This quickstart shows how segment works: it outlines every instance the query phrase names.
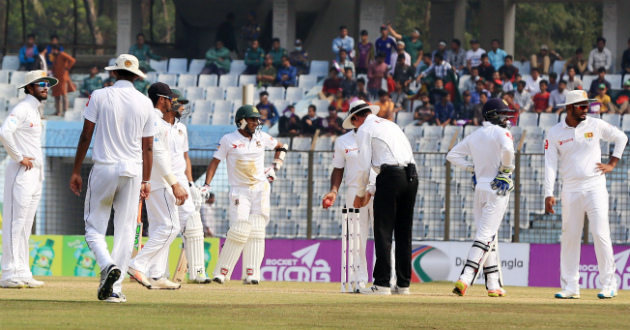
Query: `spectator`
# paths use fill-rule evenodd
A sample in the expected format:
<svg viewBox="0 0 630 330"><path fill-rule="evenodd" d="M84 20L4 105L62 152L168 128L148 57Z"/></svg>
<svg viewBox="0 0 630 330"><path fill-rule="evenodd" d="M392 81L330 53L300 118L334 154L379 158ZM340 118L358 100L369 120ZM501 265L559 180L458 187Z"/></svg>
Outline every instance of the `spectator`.
<svg viewBox="0 0 630 330"><path fill-rule="evenodd" d="M432 61L435 62L435 56L436 54L440 54L442 57L442 59L445 59L446 53L446 43L444 40L440 40L438 43L438 48L434 51L432 53Z"/></svg>
<svg viewBox="0 0 630 330"><path fill-rule="evenodd" d="M231 12L226 15L226 20L219 25L217 31L215 39L217 41L221 41L226 48L231 52L239 53L238 50L236 40L236 35L234 27L235 15Z"/></svg>
<svg viewBox="0 0 630 330"><path fill-rule="evenodd" d="M147 95L149 87L150 87L151 83L144 78L143 78L139 76L134 80L133 84L135 89L139 91L145 95ZM144 73L146 73L146 69L139 69Z"/></svg>
<svg viewBox="0 0 630 330"><path fill-rule="evenodd" d="M259 85L266 87L270 86L274 84L277 76L278 71L276 69L272 64L272 60L271 56L267 55L264 60L264 66L258 69L257 76L257 81Z"/></svg>
<svg viewBox="0 0 630 330"><path fill-rule="evenodd" d="M334 97L340 87L341 82L341 78L338 77L339 71L334 67L329 68L329 77L325 79L323 84L322 91L319 92L320 99L326 99L331 103Z"/></svg>
<svg viewBox="0 0 630 330"><path fill-rule="evenodd" d="M601 66L598 70L598 79L592 81L591 85L589 89L589 97L593 98L594 97L599 93L599 85L604 84L606 88L606 90L610 90L611 86L610 82L605 79L606 69L602 67Z"/></svg>
<svg viewBox="0 0 630 330"><path fill-rule="evenodd" d="M529 77L525 80L526 84L526 86L525 90L529 92L530 95L535 95L539 93L540 93L540 83L543 79L539 76L539 72L537 68L532 68L530 72L531 73L531 77Z"/></svg>
<svg viewBox="0 0 630 330"><path fill-rule="evenodd" d="M373 104L381 107L379 111L376 115L381 118L387 119L394 122L395 111L394 113L394 104L391 100L387 91L381 89L378 92L378 96L379 100Z"/></svg>
<svg viewBox="0 0 630 330"><path fill-rule="evenodd" d="M410 83L413 81L414 75L414 70L410 66L405 63L405 56L399 55L396 61L397 63L393 72L392 76L395 82L400 82L405 92L408 92Z"/></svg>
<svg viewBox="0 0 630 330"><path fill-rule="evenodd" d="M431 55L429 54L424 54L422 57L422 61L421 61L419 66L416 67L415 71L415 75L416 77L429 68L432 64Z"/></svg>
<svg viewBox="0 0 630 330"><path fill-rule="evenodd" d="M332 50L335 55L336 61L340 61L339 54L339 49L345 49L349 54L354 48L354 39L348 35L348 29L344 24L339 27L340 36L334 39L332 43Z"/></svg>
<svg viewBox="0 0 630 330"><path fill-rule="evenodd" d="M502 95L501 84L497 84L493 81L489 81L487 82L486 83L487 91L489 92L490 96L490 98L502 98Z"/></svg>
<svg viewBox="0 0 630 330"><path fill-rule="evenodd" d="M491 65L493 66L495 70L498 70L505 65L505 59L508 54L502 49L499 48L499 40L494 38L491 42L491 51L487 52Z"/></svg>
<svg viewBox="0 0 630 330"><path fill-rule="evenodd" d="M438 79L435 79L433 88L430 90L429 95L429 100L431 104L435 105L440 102L443 96L444 84L443 80L440 78L436 78Z"/></svg>
<svg viewBox="0 0 630 330"><path fill-rule="evenodd" d="M262 30L261 26L257 22L257 17L255 11L249 11L247 14L247 23L241 27L241 46L238 48L246 50L252 47L254 41L259 39Z"/></svg>
<svg viewBox="0 0 630 330"><path fill-rule="evenodd" d="M361 94L365 94L367 97L368 93L368 92L366 88L366 84L365 79L361 77L357 79L357 96Z"/></svg>
<svg viewBox="0 0 630 330"><path fill-rule="evenodd" d="M549 101L549 105L546 112L554 112L558 114L565 111L564 103L566 102L566 97L568 93L566 89L566 81L562 80L558 84L557 89L550 93Z"/></svg>
<svg viewBox="0 0 630 330"><path fill-rule="evenodd" d="M399 58L401 57L405 61L403 62L407 67L411 67L411 58L409 54L405 51L405 45L403 41L398 41L397 44L396 52L391 54L390 59L390 65L391 69L390 69L389 73L393 75L395 69Z"/></svg>
<svg viewBox="0 0 630 330"><path fill-rule="evenodd" d="M474 113L475 105L471 101L471 93L468 91L463 91L463 102L458 106L456 110L455 119L457 120L457 124L465 124L472 123L474 117Z"/></svg>
<svg viewBox="0 0 630 330"><path fill-rule="evenodd" d="M391 24L387 24L388 29L391 35L395 38L403 41L405 45L405 50L410 56L411 62L410 66L417 67L421 60L423 53L423 44L420 38L421 33L419 28L415 28L410 35L404 36L397 33L391 26Z"/></svg>
<svg viewBox="0 0 630 330"><path fill-rule="evenodd" d="M381 37L376 40L374 46L375 44L375 50L377 54L383 53L385 56L385 62L389 67L391 64L390 59L391 55L397 48L396 40L393 37L389 36L388 28L383 24L380 29Z"/></svg>
<svg viewBox="0 0 630 330"><path fill-rule="evenodd" d="M475 91L477 81L480 80L478 67L473 67L471 70L470 75L470 79L465 82L464 85L464 91L468 91L471 93Z"/></svg>
<svg viewBox="0 0 630 330"><path fill-rule="evenodd" d="M550 94L547 90L548 82L545 80L541 80L539 84L539 86L540 92L535 95L533 100L534 106L534 111L538 113L540 113L546 110L548 106L549 102Z"/></svg>
<svg viewBox="0 0 630 330"><path fill-rule="evenodd" d="M451 65L447 62L443 60L442 55L438 53L434 57L435 62L428 68L418 76L417 80L420 84L421 79L427 76L432 73L438 78L444 79L448 74L449 70L453 70L452 69Z"/></svg>
<svg viewBox="0 0 630 330"><path fill-rule="evenodd" d="M480 100L480 96L483 94L486 94L486 96L489 96L489 92L485 89L485 81L482 77L476 81L475 87L475 91L471 92L471 101L474 105L479 104Z"/></svg>
<svg viewBox="0 0 630 330"><path fill-rule="evenodd" d="M501 74L505 73L508 78L511 82L514 82L516 76L519 72L518 68L516 68L513 64L513 59L512 55L507 55L504 60L505 64L501 67L498 70L500 74Z"/></svg>
<svg viewBox="0 0 630 330"><path fill-rule="evenodd" d="M435 116L434 110L434 106L429 103L429 96L425 93L421 93L420 97L422 104L416 108L414 114L415 126L430 125L434 124Z"/></svg>
<svg viewBox="0 0 630 330"><path fill-rule="evenodd" d="M622 70L621 74L625 77L626 74L630 73L630 39L628 39L628 48L623 52L621 66ZM625 85L624 88L625 90Z"/></svg>
<svg viewBox="0 0 630 330"><path fill-rule="evenodd" d="M304 116L301 121L302 133L305 136L312 136L315 134L316 130L320 128L320 123L322 118L318 117L316 113L316 106L312 104L308 106L308 110L307 115Z"/></svg>
<svg viewBox="0 0 630 330"><path fill-rule="evenodd" d="M479 42L477 39L473 39L470 41L471 49L466 52L466 56L467 68L466 74L470 72L472 67L476 67L480 65L481 63L481 55L487 52L479 47Z"/></svg>
<svg viewBox="0 0 630 330"><path fill-rule="evenodd" d="M150 48L145 42L145 37L143 33L138 33L136 37L136 44L132 45L129 50L129 54L134 55L138 59L140 68L145 70L148 72L154 71L151 67L149 63L149 59L159 60L163 60L163 57L160 56L153 53Z"/></svg>
<svg viewBox="0 0 630 330"><path fill-rule="evenodd" d="M531 68L537 68L543 74L548 74L552 62L556 60L556 59L563 60L562 56L560 56L557 52L553 51L549 51L548 45L543 44L540 48L540 53L531 55Z"/></svg>
<svg viewBox="0 0 630 330"><path fill-rule="evenodd" d="M600 36L597 40L597 46L590 52L588 60L588 69L591 74L595 74L596 70L603 67L606 70L610 70L612 65L612 56L611 51L607 48L605 48L606 43L606 39Z"/></svg>
<svg viewBox="0 0 630 330"><path fill-rule="evenodd" d="M58 36L54 34L50 36L50 43L46 48L44 53L46 54L46 61L47 67L52 68L54 57L52 54L52 45L58 45L59 43ZM63 46L59 46L59 50L63 52L64 50Z"/></svg>
<svg viewBox="0 0 630 330"><path fill-rule="evenodd" d="M113 70L109 71L108 70L109 76L109 77L103 81L103 86L101 87L106 87L113 86L116 81Z"/></svg>
<svg viewBox="0 0 630 330"><path fill-rule="evenodd" d="M445 60L452 66L456 73L461 73L466 67L466 51L461 48L461 41L458 39L453 39L451 45L451 49L446 52L445 56Z"/></svg>
<svg viewBox="0 0 630 330"><path fill-rule="evenodd" d="M340 72L344 72L346 68L350 68L352 71L354 76L355 68L354 63L348 59L348 55L346 51L344 49L340 50L339 55L340 61L338 62L339 70Z"/></svg>
<svg viewBox="0 0 630 330"><path fill-rule="evenodd" d="M262 119L267 126L271 127L277 123L279 119L279 114L277 109L274 104L269 101L268 98L269 94L265 91L261 91L259 95L260 100L256 107L260 112L263 117ZM267 114L263 116L263 110Z"/></svg>
<svg viewBox="0 0 630 330"><path fill-rule="evenodd" d="M454 118L455 112L453 104L449 101L451 101L450 97L450 93L444 91L440 102L434 105L435 113L435 120L436 124L443 127L449 125Z"/></svg>
<svg viewBox="0 0 630 330"><path fill-rule="evenodd" d="M278 38L273 38L272 41L272 47L270 51L267 53L272 56L273 62L273 66L277 68L275 69L279 69L282 65L282 57L284 56L288 56L288 54L287 50L281 47L280 46L280 39Z"/></svg>
<svg viewBox="0 0 630 330"><path fill-rule="evenodd" d="M516 103L518 104L522 112L526 112L530 111L533 105L531 94L526 90L526 84L524 81L520 81L517 83L517 87L514 98Z"/></svg>
<svg viewBox="0 0 630 330"><path fill-rule="evenodd" d="M606 113L610 111L611 97L606 94L607 90L607 85L603 83L601 83L598 87L598 92L595 96L595 100L599 103L599 113ZM598 112L596 110L592 112Z"/></svg>
<svg viewBox="0 0 630 330"><path fill-rule="evenodd" d="M90 97L93 91L99 89L103 87L103 83L102 79L98 74L99 69L97 65L92 65L90 71L90 75L83 80L82 86L80 89L80 95L86 97Z"/></svg>
<svg viewBox="0 0 630 330"><path fill-rule="evenodd" d="M610 104L611 109L616 113L623 114L621 115L630 113L630 80L626 80L623 86L623 90L619 92L615 98ZM624 117L624 120L630 120L628 117Z"/></svg>
<svg viewBox="0 0 630 330"><path fill-rule="evenodd" d="M381 52L377 56L377 60L370 65L368 71L368 90L370 95L373 99L378 97L378 92L381 88L383 79L387 72L387 65L385 62L386 54Z"/></svg>
<svg viewBox="0 0 630 330"><path fill-rule="evenodd" d="M200 214L202 221L204 229L204 237L214 237L216 223L215 222L214 210L215 208L215 195L211 192L206 202L201 206L200 210Z"/></svg>
<svg viewBox="0 0 630 330"><path fill-rule="evenodd" d="M571 66L570 65L567 69L568 79L566 80L567 84L567 88L566 86L567 91L572 91L577 89L579 90L583 89L583 84L581 80L581 79L576 76L576 71L575 67Z"/></svg>
<svg viewBox="0 0 630 330"><path fill-rule="evenodd" d="M552 71L549 75L549 82L548 86L547 91L551 93L552 92L558 88L557 75L558 77L557 73L553 72Z"/></svg>
<svg viewBox="0 0 630 330"><path fill-rule="evenodd" d="M568 73L568 67L574 67L575 73L580 75L587 72L587 68L588 62L583 56L583 52L582 48L578 48L575 52L575 56L574 56L567 60L563 68L562 74Z"/></svg>
<svg viewBox="0 0 630 330"><path fill-rule="evenodd" d="M20 66L19 69L21 71L31 71L36 69L36 65L37 61L36 60L39 56L39 52L36 44L35 43L35 34L29 34L26 40L26 44L20 48L19 55Z"/></svg>
<svg viewBox="0 0 630 330"><path fill-rule="evenodd" d="M483 110L482 112L483 107L487 101L489 96L485 93L481 93L480 96L480 101L477 105L476 103L474 112L473 125L476 126L480 126L484 120L483 115Z"/></svg>
<svg viewBox="0 0 630 330"><path fill-rule="evenodd" d="M355 50L356 55L354 60L356 69L356 74L367 74L369 65L374 61L375 51L374 46L368 39L368 34L367 30L362 30L360 34L362 40L356 45Z"/></svg>
<svg viewBox="0 0 630 330"><path fill-rule="evenodd" d="M296 78L297 80L297 69L291 65L289 57L285 55L282 57L281 62L282 63L281 67L278 71L277 76L278 81L277 85L285 88L290 87L295 87L297 83Z"/></svg>
<svg viewBox="0 0 630 330"><path fill-rule="evenodd" d="M503 85L503 80L501 76L498 71L494 71L493 75L492 76L492 80L498 88Z"/></svg>
<svg viewBox="0 0 630 330"><path fill-rule="evenodd" d="M265 60L265 53L259 46L259 41L254 39L251 43L251 47L245 52L245 56L244 61L246 68L243 74L248 74L250 75L257 74L260 68L262 67ZM273 57L272 59L271 59L273 64Z"/></svg>
<svg viewBox="0 0 630 330"><path fill-rule="evenodd" d="M283 116L279 120L278 124L279 124L278 128L279 132L278 136L283 137L292 137L299 136L301 132L301 127L299 117L295 113L295 109L293 105L289 105L283 112Z"/></svg>
<svg viewBox="0 0 630 330"><path fill-rule="evenodd" d="M408 101L407 94L404 90L401 81L395 81L395 91L391 93L390 94L389 96L392 101L394 104L394 112L396 113L399 111L405 111L407 106Z"/></svg>
<svg viewBox="0 0 630 330"><path fill-rule="evenodd" d="M329 116L321 120L321 129L323 134L337 136L343 134L346 130L342 127L343 121L337 114L336 108L333 106L329 106L328 110Z"/></svg>
<svg viewBox="0 0 630 330"><path fill-rule="evenodd" d="M485 79L486 81L490 81L494 80L493 77L495 71L494 67L490 63L488 55L485 53L481 55L481 64L478 66L479 70L479 75Z"/></svg>
<svg viewBox="0 0 630 330"><path fill-rule="evenodd" d="M219 76L225 74L229 72L231 63L230 50L226 47L224 47L224 43L220 40L216 40L215 47L208 50L205 55L206 59L205 65L200 74L215 74Z"/></svg>
<svg viewBox="0 0 630 330"><path fill-rule="evenodd" d="M344 92L342 88L339 88L333 100L330 105L330 106L334 106L336 111L339 112L347 112L349 109L349 104L346 98L343 97Z"/></svg>
<svg viewBox="0 0 630 330"><path fill-rule="evenodd" d="M510 80L505 72L501 74L502 91L504 92L513 91L514 89L512 82ZM498 74L498 72L495 72L495 74Z"/></svg>
<svg viewBox="0 0 630 330"><path fill-rule="evenodd" d="M351 69L350 68L346 68L344 72L344 79L340 82L340 87L343 91L343 97L349 99L356 96L358 92L357 83L353 77L353 73Z"/></svg>
<svg viewBox="0 0 630 330"><path fill-rule="evenodd" d="M509 109L515 111L512 116L509 120L513 126L516 126L518 120L518 116L520 112L520 106L514 101L515 95L514 91L508 91L510 92L505 92L502 97L503 101L507 104Z"/></svg>
<svg viewBox="0 0 630 330"><path fill-rule="evenodd" d="M52 53L54 56L53 64L52 68L53 76L58 79L58 84L52 87L53 96L55 99L55 106L58 116L63 116L69 107L69 99L67 94L75 91L76 87L70 78L69 72L77 61L73 57L66 53L60 51L59 45L53 45L51 49Z"/></svg>
<svg viewBox="0 0 630 330"><path fill-rule="evenodd" d="M308 59L308 54L303 48L301 39L295 39L295 46L294 51L289 54L291 65L297 69L298 75L308 74L310 69L310 63Z"/></svg>

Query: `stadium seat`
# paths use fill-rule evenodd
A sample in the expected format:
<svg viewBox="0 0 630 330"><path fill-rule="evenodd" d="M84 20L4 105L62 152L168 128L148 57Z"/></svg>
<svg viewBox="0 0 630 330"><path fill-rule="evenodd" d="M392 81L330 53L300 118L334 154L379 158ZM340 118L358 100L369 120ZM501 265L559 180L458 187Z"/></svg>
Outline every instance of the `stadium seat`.
<svg viewBox="0 0 630 330"><path fill-rule="evenodd" d="M522 63L521 69L519 69L519 72L523 72L520 74L530 74L531 68L531 63L528 61Z"/></svg>
<svg viewBox="0 0 630 330"><path fill-rule="evenodd" d="M609 81L613 90L619 90L623 89L622 84L622 75L620 74L605 74L605 79Z"/></svg>
<svg viewBox="0 0 630 330"><path fill-rule="evenodd" d="M189 124L192 125L209 125L210 123L210 117L211 113L207 112L193 112L190 116L190 120Z"/></svg>
<svg viewBox="0 0 630 330"><path fill-rule="evenodd" d="M400 127L404 127L413 122L413 113L407 112L398 112L396 115L396 122Z"/></svg>
<svg viewBox="0 0 630 330"><path fill-rule="evenodd" d="M235 100L241 100L242 98L243 89L244 88L240 87L231 86L226 88L226 94L225 99L228 100L234 101Z"/></svg>
<svg viewBox="0 0 630 330"><path fill-rule="evenodd" d="M332 137L330 136L319 136L316 142L314 150L319 151L327 151L332 150L333 146L332 145Z"/></svg>
<svg viewBox="0 0 630 330"><path fill-rule="evenodd" d="M211 124L214 125L230 125L232 121L232 116L231 111L228 111L224 109L218 109L216 103L215 105L215 111L212 113L211 118ZM230 109L231 107L231 102L229 105ZM222 105L218 107L223 107ZM216 101L219 102L221 101Z"/></svg>
<svg viewBox="0 0 630 330"><path fill-rule="evenodd" d="M184 94L188 100L193 101L198 100L202 100L206 99L204 97L205 91L203 87L189 86L191 87L186 87L184 90Z"/></svg>
<svg viewBox="0 0 630 330"><path fill-rule="evenodd" d="M464 127L464 138L468 136L481 127L479 126L474 126L468 125Z"/></svg>
<svg viewBox="0 0 630 330"><path fill-rule="evenodd" d="M164 73L168 72L168 60L164 60L160 61L151 59L150 61L150 65L153 70L158 73Z"/></svg>
<svg viewBox="0 0 630 330"><path fill-rule="evenodd" d="M449 125L444 128L443 137L451 139L455 133L456 135L457 133L458 137L460 139L463 131L463 127L461 126Z"/></svg>
<svg viewBox="0 0 630 330"><path fill-rule="evenodd" d="M628 114L627 114L623 116L622 125L622 131L626 132L630 132L630 115Z"/></svg>
<svg viewBox="0 0 630 330"><path fill-rule="evenodd" d="M298 86L302 88L307 92L314 87L317 83L317 78L316 76L308 75L300 75L299 78L298 82Z"/></svg>
<svg viewBox="0 0 630 330"><path fill-rule="evenodd" d="M558 74L558 76L560 76L562 72L564 66L566 62L567 61L556 60L553 64L553 69L552 67L551 72L554 72Z"/></svg>
<svg viewBox="0 0 630 330"><path fill-rule="evenodd" d="M11 111L22 99L23 98L17 97L13 97L8 99L7 100L7 111Z"/></svg>
<svg viewBox="0 0 630 330"><path fill-rule="evenodd" d="M513 126L510 130L510 132L513 138L513 140L516 146L518 146L518 142L519 143L523 133L523 127L519 126Z"/></svg>
<svg viewBox="0 0 630 330"><path fill-rule="evenodd" d="M544 138L544 132L542 127L534 126L523 126L523 128L526 133L525 140L533 140L533 139L542 141Z"/></svg>
<svg viewBox="0 0 630 330"><path fill-rule="evenodd" d="M297 151L306 151L310 150L311 146L311 142L312 142L310 137L295 137L292 142L292 144L291 149Z"/></svg>
<svg viewBox="0 0 630 330"><path fill-rule="evenodd" d="M76 111L83 112L84 110L87 106L88 98L78 97L74 99L73 106L73 111Z"/></svg>
<svg viewBox="0 0 630 330"><path fill-rule="evenodd" d="M192 108L193 112L198 113L196 112L211 113L213 110L213 101L207 100L197 100L192 102Z"/></svg>
<svg viewBox="0 0 630 330"><path fill-rule="evenodd" d="M553 113L541 113L539 118L539 122L538 126L545 128L550 128L554 126L558 123L558 116L557 114L552 112Z"/></svg>
<svg viewBox="0 0 630 330"><path fill-rule="evenodd" d="M189 64L188 74L190 74L199 75L203 69L205 65L205 59L192 59L190 65Z"/></svg>
<svg viewBox="0 0 630 330"><path fill-rule="evenodd" d="M206 87L206 100L223 100L224 98L224 89L225 88L216 86Z"/></svg>
<svg viewBox="0 0 630 330"><path fill-rule="evenodd" d="M9 84L0 84L0 97L5 97L3 98L8 99L13 98L18 96L18 92L17 85Z"/></svg>
<svg viewBox="0 0 630 330"><path fill-rule="evenodd" d="M219 78L219 86L224 87L237 86L238 78L240 76L234 75L221 75Z"/></svg>
<svg viewBox="0 0 630 330"><path fill-rule="evenodd" d="M243 86L249 84L257 85L256 84L256 80L257 76L255 75L240 75L239 79L238 86Z"/></svg>
<svg viewBox="0 0 630 330"><path fill-rule="evenodd" d="M172 58L167 61L169 61L168 68L168 73L177 74L186 74L188 71L188 62L186 58Z"/></svg>
<svg viewBox="0 0 630 330"><path fill-rule="evenodd" d="M592 81L598 79L598 76L596 75L584 75L582 78L583 85L582 83L582 85L584 90L588 91L590 88Z"/></svg>
<svg viewBox="0 0 630 330"><path fill-rule="evenodd" d="M268 99L273 101L280 100L284 100L284 95L285 89L282 87L267 87L265 91L269 94Z"/></svg>
<svg viewBox="0 0 630 330"><path fill-rule="evenodd" d="M203 87L210 87L217 86L218 78L218 76L214 74L209 74L211 75L199 75L198 84L198 86Z"/></svg>
<svg viewBox="0 0 630 330"><path fill-rule="evenodd" d="M282 100L276 100L278 101L273 101L273 103L275 106L279 114L282 115L284 110L291 104L290 101Z"/></svg>
<svg viewBox="0 0 630 330"><path fill-rule="evenodd" d="M518 126L537 126L538 118L538 114L536 113L530 112L526 112L519 115L519 119Z"/></svg>
<svg viewBox="0 0 630 330"><path fill-rule="evenodd" d="M178 87L182 87L197 86L197 75L189 74L180 74L179 77L177 84Z"/></svg>
<svg viewBox="0 0 630 330"><path fill-rule="evenodd" d="M241 75L246 68L246 66L243 60L233 60L231 63L230 68L229 75L237 75L235 76Z"/></svg>
<svg viewBox="0 0 630 330"><path fill-rule="evenodd" d="M10 71L4 70L0 70L0 83L3 84L9 84L9 81Z"/></svg>
<svg viewBox="0 0 630 330"><path fill-rule="evenodd" d="M615 127L620 127L621 125L621 115L619 114L604 113L603 115L602 113L602 120L603 120L612 125Z"/></svg>
<svg viewBox="0 0 630 330"><path fill-rule="evenodd" d="M328 61L322 61L313 60L310 64L310 69L309 74L310 76L321 77L325 77L328 75L329 65Z"/></svg>
<svg viewBox="0 0 630 330"><path fill-rule="evenodd" d="M463 91L464 87L464 85L466 82L466 81L470 80L470 75L468 75L467 74L459 77L459 81L458 84L460 92Z"/></svg>
<svg viewBox="0 0 630 330"><path fill-rule="evenodd" d="M147 74L146 72L146 76L145 80L151 83L157 82L158 80L158 73L156 72L148 72Z"/></svg>
<svg viewBox="0 0 630 330"><path fill-rule="evenodd" d="M169 74L159 73L156 81L164 83L172 87L173 87L176 85L176 81L177 77L175 74Z"/></svg>
<svg viewBox="0 0 630 330"><path fill-rule="evenodd" d="M114 66L116 62L117 58L110 58L108 61L108 66Z"/></svg>
<svg viewBox="0 0 630 330"><path fill-rule="evenodd" d="M420 152L438 152L439 150L439 143L441 139L441 135L440 137L434 136L426 136L421 139L420 140L418 148L419 153Z"/></svg>
<svg viewBox="0 0 630 330"><path fill-rule="evenodd" d="M231 117L232 111L232 101L228 100L218 100L213 102L213 114L217 114L215 113L220 112L227 114Z"/></svg>
<svg viewBox="0 0 630 330"><path fill-rule="evenodd" d="M2 64L2 70L6 70L13 71L18 70L20 65L19 61L19 57L14 55L6 55L3 57Z"/></svg>
<svg viewBox="0 0 630 330"><path fill-rule="evenodd" d="M426 138L432 137L441 138L443 134L443 130L442 126L439 126L435 125L433 126L426 126L423 131L423 137Z"/></svg>
<svg viewBox="0 0 630 330"><path fill-rule="evenodd" d="M421 137L423 133L424 127L425 126L417 126L412 124L408 124L410 125L405 126L404 130L405 134L409 137L413 137L413 140L410 139L411 142L417 138L415 137Z"/></svg>
<svg viewBox="0 0 630 330"><path fill-rule="evenodd" d="M328 113L328 107L330 104L331 103L327 100L325 100L315 99L310 103L316 107L316 112L321 113L326 113L325 117L326 116L328 116L327 111Z"/></svg>
<svg viewBox="0 0 630 330"><path fill-rule="evenodd" d="M304 89L300 87L288 87L286 91L285 99L293 102L297 102L303 98L304 96Z"/></svg>
<svg viewBox="0 0 630 330"><path fill-rule="evenodd" d="M233 101L232 110L233 113L235 114L239 107L240 108L243 104L243 103L241 99L238 99Z"/></svg>
<svg viewBox="0 0 630 330"><path fill-rule="evenodd" d="M15 71L11 73L11 79L10 83L18 86L24 84L25 80L25 76L26 72L24 71Z"/></svg>

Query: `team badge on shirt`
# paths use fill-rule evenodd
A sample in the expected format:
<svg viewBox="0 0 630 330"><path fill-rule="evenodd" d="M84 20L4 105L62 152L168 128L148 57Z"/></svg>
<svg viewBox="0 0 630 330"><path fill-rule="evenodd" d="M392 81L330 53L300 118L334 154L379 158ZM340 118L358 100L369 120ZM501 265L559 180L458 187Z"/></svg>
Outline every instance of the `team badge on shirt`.
<svg viewBox="0 0 630 330"><path fill-rule="evenodd" d="M593 132L588 132L584 134L585 138L587 141L591 141L592 140L594 136Z"/></svg>
<svg viewBox="0 0 630 330"><path fill-rule="evenodd" d="M262 148L261 142L260 141L256 141L256 146L260 148L261 146Z"/></svg>
<svg viewBox="0 0 630 330"><path fill-rule="evenodd" d="M234 203L235 206L238 206L240 203L239 199L236 199Z"/></svg>

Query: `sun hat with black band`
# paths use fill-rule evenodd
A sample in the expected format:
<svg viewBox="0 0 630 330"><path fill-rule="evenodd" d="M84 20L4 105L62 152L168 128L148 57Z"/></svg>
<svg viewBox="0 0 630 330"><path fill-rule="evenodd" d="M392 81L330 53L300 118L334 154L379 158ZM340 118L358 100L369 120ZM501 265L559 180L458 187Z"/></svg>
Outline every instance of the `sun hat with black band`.
<svg viewBox="0 0 630 330"><path fill-rule="evenodd" d="M353 129L356 127L352 124L351 119L354 115L358 113L366 110L370 110L372 114L378 113L381 107L374 105L372 105L362 100L358 100L350 103L350 109L346 117L343 122L342 127L346 129Z"/></svg>
<svg viewBox="0 0 630 330"><path fill-rule="evenodd" d="M587 101L589 104L598 101L595 99L589 99L588 96L587 92L583 90L574 90L567 93L565 103L561 104L558 104L558 106L565 106L583 102Z"/></svg>
<svg viewBox="0 0 630 330"><path fill-rule="evenodd" d="M139 65L138 59L134 56L129 54L122 54L118 56L118 57L114 65L103 68L108 71L125 70L130 72L138 76L146 79L146 75L140 70Z"/></svg>
<svg viewBox="0 0 630 330"><path fill-rule="evenodd" d="M25 83L17 88L19 89L24 88L29 85L32 84L43 81L48 82L49 86L51 87L55 86L58 82L57 78L47 76L46 72L45 72L41 70L33 70L35 71L30 71L25 74Z"/></svg>

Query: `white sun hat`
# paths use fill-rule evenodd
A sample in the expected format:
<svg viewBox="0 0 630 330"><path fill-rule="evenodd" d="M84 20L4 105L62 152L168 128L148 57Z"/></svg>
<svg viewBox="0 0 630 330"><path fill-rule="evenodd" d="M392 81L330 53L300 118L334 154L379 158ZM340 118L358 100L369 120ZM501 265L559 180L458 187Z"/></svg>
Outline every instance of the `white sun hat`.
<svg viewBox="0 0 630 330"><path fill-rule="evenodd" d="M41 70L33 70L35 71L30 71L25 74L25 83L17 88L20 89L26 87L27 85L42 81L45 81L49 83L50 87L54 86L58 83L58 79L56 78L47 76L46 72Z"/></svg>
<svg viewBox="0 0 630 330"><path fill-rule="evenodd" d="M351 121L352 116L357 113L367 109L371 110L372 114L375 114L379 112L380 108L379 106L373 105L362 100L356 100L349 105L350 109L346 117L343 122L343 128L347 129L351 129L355 128Z"/></svg>
<svg viewBox="0 0 630 330"><path fill-rule="evenodd" d="M135 56L128 54L122 54L118 56L118 57L114 65L103 68L108 71L121 70L125 70L130 72L143 78L146 78L146 76L139 68L139 64L138 60Z"/></svg>
<svg viewBox="0 0 630 330"><path fill-rule="evenodd" d="M574 90L567 93L566 100L564 104L558 104L558 106L565 106L583 102L586 101L590 103L596 102L596 99L589 99L588 96L587 92L583 90Z"/></svg>

